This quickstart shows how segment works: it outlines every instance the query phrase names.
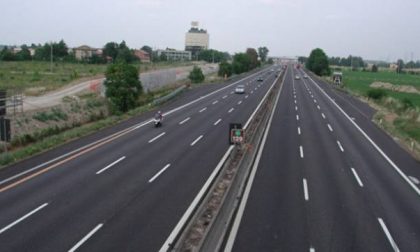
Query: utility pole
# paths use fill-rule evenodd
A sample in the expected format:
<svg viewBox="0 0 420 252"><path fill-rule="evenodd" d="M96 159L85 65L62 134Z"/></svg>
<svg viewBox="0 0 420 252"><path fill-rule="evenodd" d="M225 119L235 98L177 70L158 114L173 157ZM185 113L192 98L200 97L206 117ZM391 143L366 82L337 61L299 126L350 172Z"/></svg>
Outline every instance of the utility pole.
<svg viewBox="0 0 420 252"><path fill-rule="evenodd" d="M50 46L51 50L50 51L50 71L52 74L53 62L53 44L51 40Z"/></svg>

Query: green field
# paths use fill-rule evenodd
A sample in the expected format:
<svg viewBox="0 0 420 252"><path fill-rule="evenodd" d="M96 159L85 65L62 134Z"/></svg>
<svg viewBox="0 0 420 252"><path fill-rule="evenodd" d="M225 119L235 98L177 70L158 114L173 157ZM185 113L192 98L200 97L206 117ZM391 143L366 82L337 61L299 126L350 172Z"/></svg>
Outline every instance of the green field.
<svg viewBox="0 0 420 252"><path fill-rule="evenodd" d="M101 65L77 63L65 63L59 62L53 63L52 73L51 71L49 62L31 61L8 62L0 61L0 89L5 89L11 92L25 92L30 95L42 94L44 92L51 91L73 82L78 82L84 79L103 75L108 65ZM162 63L157 63L141 65L138 64L135 66L140 67L141 72L159 69L190 65L193 63L189 62L160 62ZM34 89L30 91L27 89Z"/></svg>
<svg viewBox="0 0 420 252"><path fill-rule="evenodd" d="M370 72L355 71L343 70L343 81L346 87L352 91L361 95L366 96L367 91L370 89L369 85L374 82L386 82L391 83L395 85L408 85L413 86L420 90L420 75L404 74L398 74L394 72L386 71L382 71L374 73ZM399 100L408 99L416 106L420 107L420 95L411 93L395 92L388 90L387 92L388 96L395 98Z"/></svg>
<svg viewBox="0 0 420 252"><path fill-rule="evenodd" d="M106 65L77 64L75 63L53 63L52 72L50 70L50 63L46 62L29 61L25 62L0 62L0 89L5 89L11 91L21 92L29 88L35 88L44 91L48 91L56 89L78 79L96 76L105 73Z"/></svg>

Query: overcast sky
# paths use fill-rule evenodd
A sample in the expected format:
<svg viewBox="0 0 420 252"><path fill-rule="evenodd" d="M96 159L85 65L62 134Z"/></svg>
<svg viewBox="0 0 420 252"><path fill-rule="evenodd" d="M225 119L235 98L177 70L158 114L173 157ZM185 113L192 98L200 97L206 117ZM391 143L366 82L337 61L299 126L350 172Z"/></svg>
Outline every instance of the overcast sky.
<svg viewBox="0 0 420 252"><path fill-rule="evenodd" d="M190 27L190 21L199 21L200 27L206 29L210 35L210 48L232 53L243 51L248 47L268 46L270 56L285 56L308 55L313 48L320 47L330 56L346 56L350 54L360 56L366 59L395 60L400 57L405 60L420 59L420 0L230 0L70 0L0 0L0 44L13 45L41 43L63 39L71 48L85 44L94 47L101 47L109 41L120 42L124 39L129 47L136 48L146 45L163 49L167 47L178 49L184 49L185 34Z"/></svg>

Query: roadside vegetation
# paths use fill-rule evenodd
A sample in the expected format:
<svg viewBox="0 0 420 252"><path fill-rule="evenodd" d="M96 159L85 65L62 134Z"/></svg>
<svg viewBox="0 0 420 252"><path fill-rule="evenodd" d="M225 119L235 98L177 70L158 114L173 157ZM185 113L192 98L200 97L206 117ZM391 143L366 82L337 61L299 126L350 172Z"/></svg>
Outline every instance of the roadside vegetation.
<svg viewBox="0 0 420 252"><path fill-rule="evenodd" d="M343 82L341 88L364 101L368 103L378 111L374 117L374 121L400 142L408 150L419 159L420 157L420 72L416 67L420 67L420 62L409 62L405 64L402 60L398 60L394 65L394 69L382 62L378 62L369 65L360 57L350 56L346 58L335 57L329 58L324 54L321 49L314 49L308 59L305 57L299 57L299 61L306 63L306 67L310 70L321 76L326 80L332 83L330 75L332 71L338 71L343 73Z"/></svg>
<svg viewBox="0 0 420 252"><path fill-rule="evenodd" d="M346 90L366 101L378 110L375 119L378 124L403 142L411 150L419 155L420 149L420 75L410 74L399 74L395 71L380 70L376 72L343 70L343 80Z"/></svg>

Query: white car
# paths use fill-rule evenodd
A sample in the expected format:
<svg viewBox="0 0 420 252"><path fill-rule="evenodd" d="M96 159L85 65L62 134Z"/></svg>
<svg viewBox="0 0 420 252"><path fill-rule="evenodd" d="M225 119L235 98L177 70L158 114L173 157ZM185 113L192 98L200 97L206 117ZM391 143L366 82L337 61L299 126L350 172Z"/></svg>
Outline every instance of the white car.
<svg viewBox="0 0 420 252"><path fill-rule="evenodd" d="M300 80L300 76L299 75L295 75L295 80Z"/></svg>
<svg viewBox="0 0 420 252"><path fill-rule="evenodd" d="M235 93L240 94L246 93L245 92L245 86L243 85L238 85L235 89Z"/></svg>
<svg viewBox="0 0 420 252"><path fill-rule="evenodd" d="M308 75L306 74L304 74L303 78L306 79L308 78Z"/></svg>

